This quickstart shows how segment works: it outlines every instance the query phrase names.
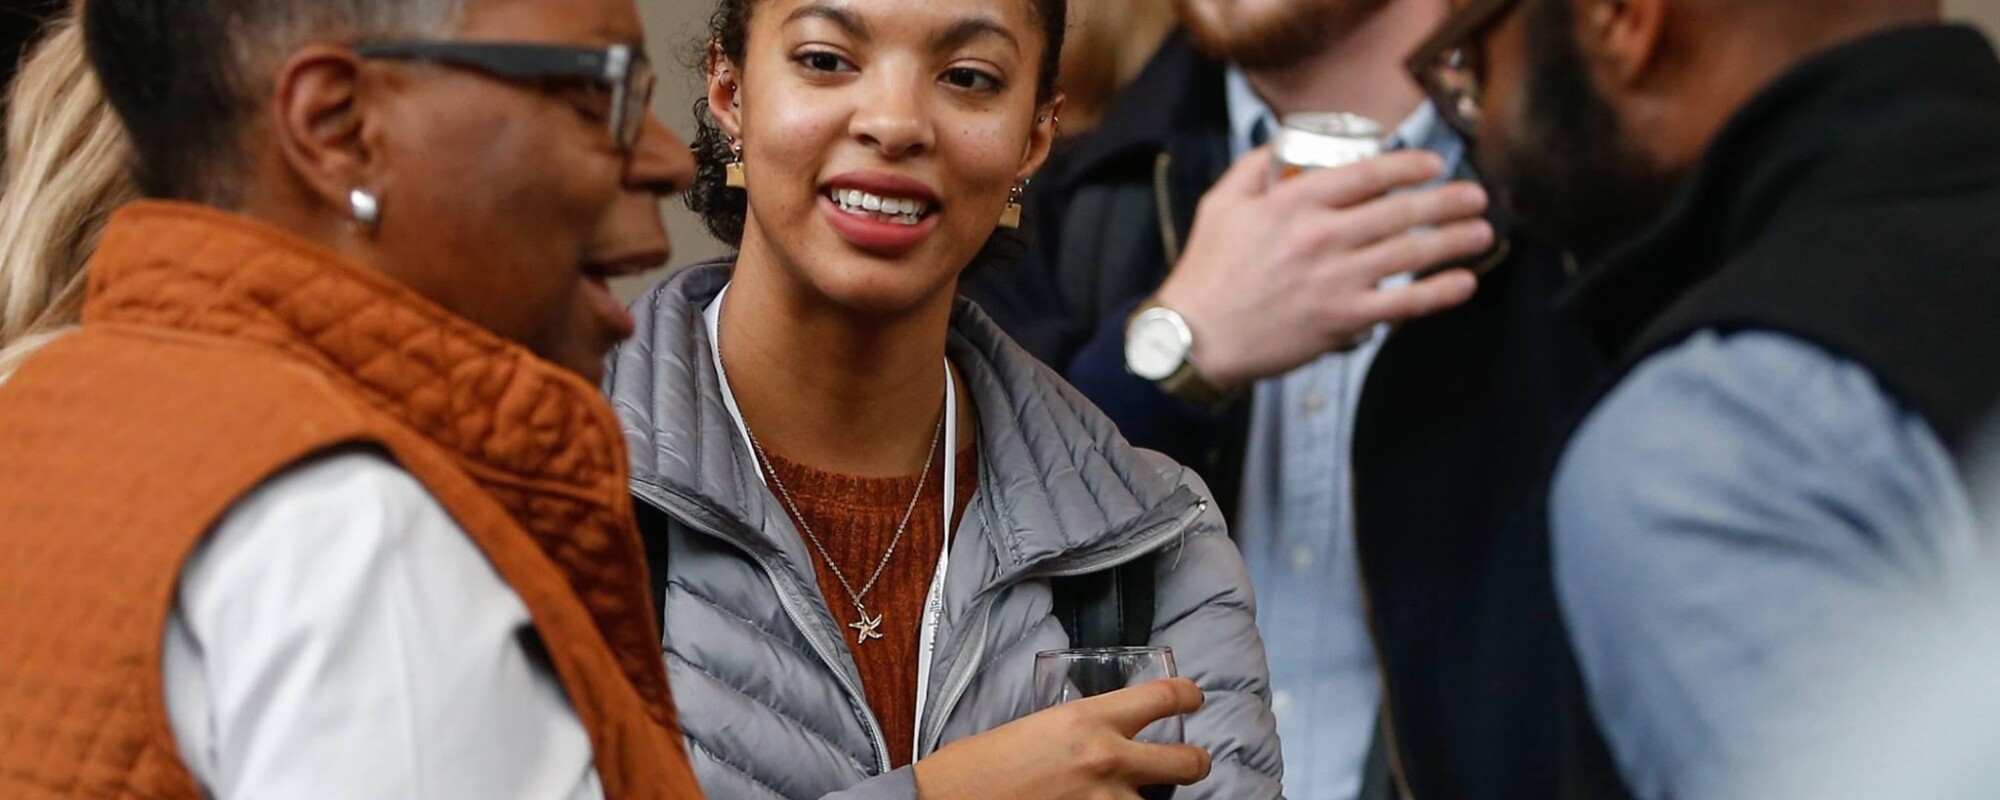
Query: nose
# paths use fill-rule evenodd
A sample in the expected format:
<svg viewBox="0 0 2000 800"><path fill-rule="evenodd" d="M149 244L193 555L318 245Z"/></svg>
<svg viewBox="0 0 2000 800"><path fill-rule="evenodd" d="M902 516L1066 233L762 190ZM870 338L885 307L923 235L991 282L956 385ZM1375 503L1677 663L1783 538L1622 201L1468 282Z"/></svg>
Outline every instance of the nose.
<svg viewBox="0 0 2000 800"><path fill-rule="evenodd" d="M682 192L692 183L695 171L695 163L689 148L676 134L656 117L649 117L646 126L636 144L627 169L625 182L628 189L664 196Z"/></svg>
<svg viewBox="0 0 2000 800"><path fill-rule="evenodd" d="M919 155L930 150L935 145L935 133L919 87L923 83L912 73L907 75L904 70L885 68L876 70L877 79L869 83L850 122L850 135L865 145L878 151L886 158L895 159Z"/></svg>

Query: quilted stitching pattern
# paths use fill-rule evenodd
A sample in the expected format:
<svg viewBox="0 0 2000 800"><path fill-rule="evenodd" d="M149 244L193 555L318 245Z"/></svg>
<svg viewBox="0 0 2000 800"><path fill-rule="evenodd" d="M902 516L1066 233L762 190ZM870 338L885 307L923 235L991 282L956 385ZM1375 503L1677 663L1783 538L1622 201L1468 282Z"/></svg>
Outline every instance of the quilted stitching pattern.
<svg viewBox="0 0 2000 800"><path fill-rule="evenodd" d="M658 651L615 420L593 386L431 305L393 282L265 226L216 211L177 204L139 203L117 214L98 252L84 330L44 350L0 395L0 546L15 555L0 564L0 642L0 794L9 797L195 797L199 792L174 752L159 682L159 644L179 565L207 527L245 491L284 465L328 446L361 440L386 446L444 502L526 601L590 738L608 797L697 798Z"/></svg>
<svg viewBox="0 0 2000 800"><path fill-rule="evenodd" d="M403 286L327 252L244 219L199 207L142 203L120 216L147 218L144 228L116 227L107 234L103 249L152 255L96 263L86 313L86 323L125 323L208 334L277 348L314 366L377 409L463 459L476 479L520 521L567 574L658 722L672 720L663 667L652 655L654 632L638 541L631 527L620 433L596 388L514 345L440 308ZM146 243L123 241L141 229Z"/></svg>

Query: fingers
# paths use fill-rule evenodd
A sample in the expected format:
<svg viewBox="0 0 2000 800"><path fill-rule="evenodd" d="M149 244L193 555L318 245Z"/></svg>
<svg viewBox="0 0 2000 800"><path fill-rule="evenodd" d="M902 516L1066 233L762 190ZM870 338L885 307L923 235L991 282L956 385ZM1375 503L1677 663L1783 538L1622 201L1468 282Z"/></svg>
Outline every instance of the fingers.
<svg viewBox="0 0 2000 800"><path fill-rule="evenodd" d="M1477 278L1468 270L1454 269L1399 288L1377 291L1359 300L1358 309L1365 318L1394 323L1431 315L1462 304L1471 299L1477 288Z"/></svg>
<svg viewBox="0 0 2000 800"><path fill-rule="evenodd" d="M1482 187L1472 182L1456 182L1431 189L1395 194L1356 206L1323 222L1348 248L1360 248L1414 229L1440 226L1481 217L1488 206L1488 195Z"/></svg>
<svg viewBox="0 0 2000 800"><path fill-rule="evenodd" d="M1203 694L1192 681L1180 678L1155 681L1070 704L1075 711L1101 720L1110 725L1128 740L1153 722L1169 716L1192 713L1200 708L1204 701Z"/></svg>
<svg viewBox="0 0 2000 800"><path fill-rule="evenodd" d="M1161 744L1130 742L1121 742L1118 746L1121 751L1120 760L1125 766L1123 778L1132 786L1169 785L1188 785L1201 781L1209 774L1212 764L1210 755L1200 747L1182 744Z"/></svg>
<svg viewBox="0 0 2000 800"><path fill-rule="evenodd" d="M1263 194L1269 181L1272 148L1268 145L1250 151L1236 161L1210 189L1205 197L1248 197Z"/></svg>
<svg viewBox="0 0 2000 800"><path fill-rule="evenodd" d="M1351 259L1341 263L1346 278L1371 286L1389 277L1419 271L1432 266L1476 255L1486 251L1494 242L1494 232L1490 223L1483 219L1474 219L1449 224L1439 228L1412 230L1372 244L1351 255Z"/></svg>
<svg viewBox="0 0 2000 800"><path fill-rule="evenodd" d="M1422 185L1436 179L1444 172L1444 162L1435 153L1419 150L1405 150L1334 168L1311 170L1282 182L1269 191L1270 201L1290 206L1294 204L1334 208L1346 208L1386 194L1395 189Z"/></svg>

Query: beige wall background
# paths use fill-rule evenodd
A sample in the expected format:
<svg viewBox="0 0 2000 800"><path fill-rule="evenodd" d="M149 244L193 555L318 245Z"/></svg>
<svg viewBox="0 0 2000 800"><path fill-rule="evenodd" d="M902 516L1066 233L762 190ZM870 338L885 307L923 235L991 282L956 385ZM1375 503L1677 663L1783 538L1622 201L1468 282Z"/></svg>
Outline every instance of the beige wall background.
<svg viewBox="0 0 2000 800"><path fill-rule="evenodd" d="M693 138L692 104L702 87L689 63L696 54L706 31L706 22L714 6L714 0L638 0L648 25L649 45L662 77L655 100L656 111L684 140ZM673 264L677 266L722 254L727 250L713 240L677 198L663 204L675 247ZM1972 21L2000 39L2000 0L1945 0L1946 12L1954 18ZM661 277L662 272L626 279L615 287L624 298L634 298ZM1163 2L1167 0L1096 0L1100 2ZM1073 4L1091 0L1071 0Z"/></svg>

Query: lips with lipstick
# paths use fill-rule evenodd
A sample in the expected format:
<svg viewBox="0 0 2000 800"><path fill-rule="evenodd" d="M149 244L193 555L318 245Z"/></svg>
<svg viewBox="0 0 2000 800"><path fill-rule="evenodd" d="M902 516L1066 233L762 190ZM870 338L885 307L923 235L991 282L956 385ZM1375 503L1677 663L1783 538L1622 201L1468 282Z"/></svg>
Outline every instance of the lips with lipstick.
<svg viewBox="0 0 2000 800"><path fill-rule="evenodd" d="M823 216L837 235L857 250L881 257L894 258L906 254L927 239L937 228L942 208L935 191L922 182L908 176L884 171L845 173L822 186L820 204Z"/></svg>

